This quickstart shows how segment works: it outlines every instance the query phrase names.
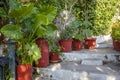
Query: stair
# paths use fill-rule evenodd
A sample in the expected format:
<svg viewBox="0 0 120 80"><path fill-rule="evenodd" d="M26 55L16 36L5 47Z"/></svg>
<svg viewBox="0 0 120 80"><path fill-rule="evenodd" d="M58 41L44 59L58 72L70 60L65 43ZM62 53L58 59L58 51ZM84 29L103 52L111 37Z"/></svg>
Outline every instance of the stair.
<svg viewBox="0 0 120 80"><path fill-rule="evenodd" d="M112 48L101 48L92 50L84 49L80 50L82 51L74 51L67 53L62 53L65 55L60 58L64 61L77 61L81 62L85 60L86 61L87 60L91 60L91 61L95 60L96 61L97 60L98 61L102 60L104 62L115 62L119 60L118 57L120 56L120 52L118 51L116 51Z"/></svg>
<svg viewBox="0 0 120 80"><path fill-rule="evenodd" d="M76 62L63 62L61 63L53 64L46 68L42 68L38 69L39 76L38 74L35 79L36 80L120 80L120 63L118 64L114 63L116 64L113 63L104 65L105 66L89 65L82 65Z"/></svg>
<svg viewBox="0 0 120 80"><path fill-rule="evenodd" d="M113 49L112 45L107 43L108 44L103 43L105 44L99 44L99 47L95 47L97 48L93 50L83 49L80 51L74 51L67 53L62 53L65 55L61 57L62 62L58 63L52 64L45 68L36 68L34 69L38 72L36 73L38 74L34 75L34 80L120 80L120 52Z"/></svg>
<svg viewBox="0 0 120 80"><path fill-rule="evenodd" d="M103 65L103 61L99 59L95 58L97 59L94 58L92 59L86 59L82 60L82 63L80 64L85 65Z"/></svg>

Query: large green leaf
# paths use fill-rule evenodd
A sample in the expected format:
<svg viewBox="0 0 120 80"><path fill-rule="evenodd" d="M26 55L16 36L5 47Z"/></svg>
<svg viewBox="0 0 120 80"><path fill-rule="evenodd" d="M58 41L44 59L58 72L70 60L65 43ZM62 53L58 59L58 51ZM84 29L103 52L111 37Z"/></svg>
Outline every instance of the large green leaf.
<svg viewBox="0 0 120 80"><path fill-rule="evenodd" d="M47 26L47 30L46 34L49 36L52 36L56 30L58 30L57 26L53 25L55 24L50 24L48 25Z"/></svg>
<svg viewBox="0 0 120 80"><path fill-rule="evenodd" d="M37 37L42 37L46 34L47 30L45 26L39 26L36 32Z"/></svg>
<svg viewBox="0 0 120 80"><path fill-rule="evenodd" d="M46 15L48 21L48 25L49 24L52 22L56 15L57 11L57 9L53 6L43 6L39 8L40 13L44 15Z"/></svg>
<svg viewBox="0 0 120 80"><path fill-rule="evenodd" d="M34 26L37 27L43 25L47 25L48 23L48 21L47 16L41 14L37 14L39 15L36 15L34 23Z"/></svg>
<svg viewBox="0 0 120 80"><path fill-rule="evenodd" d="M18 9L14 9L10 10L10 15L9 13L10 18L16 19L17 20L21 20L28 16L30 13L31 15L32 10L34 6L35 5L30 4L28 5L19 7Z"/></svg>
<svg viewBox="0 0 120 80"><path fill-rule="evenodd" d="M34 43L27 43L25 46L26 50L28 50L28 54L33 60L34 61L39 61L37 60L41 57L41 53L40 50L36 44Z"/></svg>
<svg viewBox="0 0 120 80"><path fill-rule="evenodd" d="M21 27L18 25L8 24L4 26L3 26L0 31L7 37L13 39L22 39L23 37L23 35L21 31Z"/></svg>

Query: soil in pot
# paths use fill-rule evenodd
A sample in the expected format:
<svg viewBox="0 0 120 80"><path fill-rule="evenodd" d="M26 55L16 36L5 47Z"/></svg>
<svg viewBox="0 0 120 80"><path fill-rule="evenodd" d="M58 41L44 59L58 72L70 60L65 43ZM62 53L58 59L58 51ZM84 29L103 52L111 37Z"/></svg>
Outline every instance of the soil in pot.
<svg viewBox="0 0 120 80"><path fill-rule="evenodd" d="M73 39L72 45L73 49L73 50L78 51L82 49L83 45L83 44L80 40L76 39Z"/></svg>
<svg viewBox="0 0 120 80"><path fill-rule="evenodd" d="M61 52L68 52L72 51L72 40L60 40L59 43L61 50Z"/></svg>
<svg viewBox="0 0 120 80"><path fill-rule="evenodd" d="M96 43L96 38L86 38L85 41L85 45L87 49L95 49Z"/></svg>
<svg viewBox="0 0 120 80"><path fill-rule="evenodd" d="M23 64L21 65L17 65L16 68L16 80L32 80L32 65L27 64Z"/></svg>

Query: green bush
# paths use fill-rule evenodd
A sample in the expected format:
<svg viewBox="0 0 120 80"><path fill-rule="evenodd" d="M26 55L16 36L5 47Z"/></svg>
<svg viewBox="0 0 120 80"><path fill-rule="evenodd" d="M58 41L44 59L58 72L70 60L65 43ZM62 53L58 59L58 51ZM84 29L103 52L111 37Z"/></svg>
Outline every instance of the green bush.
<svg viewBox="0 0 120 80"><path fill-rule="evenodd" d="M88 28L92 30L93 30L93 34L95 35L108 34L109 34L111 29L110 25L112 20L111 20L115 14L116 13L116 9L119 8L120 1L118 0L80 0L82 1L78 1L74 7L74 11L76 14L76 18L80 20L82 22L81 27L82 28L88 29Z"/></svg>
<svg viewBox="0 0 120 80"><path fill-rule="evenodd" d="M111 34L112 38L116 40L120 40L120 20L116 21L118 22L113 23L112 28L112 33Z"/></svg>

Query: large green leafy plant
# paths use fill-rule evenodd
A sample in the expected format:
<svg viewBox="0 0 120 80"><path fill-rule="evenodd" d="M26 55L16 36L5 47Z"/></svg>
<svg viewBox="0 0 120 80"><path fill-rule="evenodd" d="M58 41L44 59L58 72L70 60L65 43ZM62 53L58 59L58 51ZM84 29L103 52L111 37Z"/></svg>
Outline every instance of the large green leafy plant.
<svg viewBox="0 0 120 80"><path fill-rule="evenodd" d="M14 23L5 25L0 31L7 37L11 39L13 39L17 41L17 50L16 54L18 59L20 59L19 62L23 64L32 64L33 61L36 61L36 63L41 56L40 55L40 51L38 47L35 43L35 41L36 39L41 37L45 35L49 27L53 28L51 26L47 26L51 24L53 19L55 18L56 14L57 11L55 7L51 6L44 6L40 7L38 6L36 7L32 4L28 4L22 5L24 4L19 4L19 6L17 8L13 9L10 10L8 17L14 20Z"/></svg>

